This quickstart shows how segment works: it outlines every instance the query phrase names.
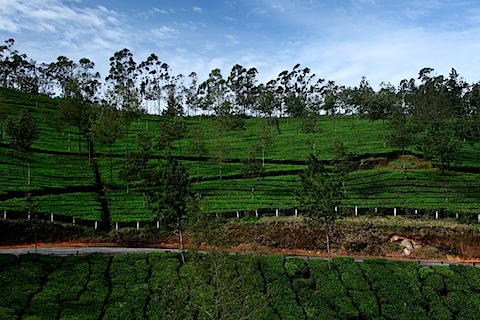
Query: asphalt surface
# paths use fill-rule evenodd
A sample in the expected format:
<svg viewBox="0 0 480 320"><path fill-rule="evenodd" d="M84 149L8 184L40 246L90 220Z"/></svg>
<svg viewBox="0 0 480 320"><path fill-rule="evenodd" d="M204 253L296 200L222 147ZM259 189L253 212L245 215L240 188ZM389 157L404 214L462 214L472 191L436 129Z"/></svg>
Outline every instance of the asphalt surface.
<svg viewBox="0 0 480 320"><path fill-rule="evenodd" d="M0 249L0 254L12 254L16 255L29 254L35 254L58 255L62 256L71 255L83 255L95 253L100 253L109 255L132 254L159 252L180 252L179 249L144 248L121 247L42 247L34 248L30 247L26 248L16 248ZM402 260L400 261L418 262L421 266L432 267L430 266L449 265L464 265L480 267L480 262L449 262L445 261L407 260ZM286 258L316 259L328 260L326 257L297 256L286 256ZM366 259L355 259L355 262L362 262ZM200 253L205 251L196 251ZM396 259L387 259L391 261Z"/></svg>

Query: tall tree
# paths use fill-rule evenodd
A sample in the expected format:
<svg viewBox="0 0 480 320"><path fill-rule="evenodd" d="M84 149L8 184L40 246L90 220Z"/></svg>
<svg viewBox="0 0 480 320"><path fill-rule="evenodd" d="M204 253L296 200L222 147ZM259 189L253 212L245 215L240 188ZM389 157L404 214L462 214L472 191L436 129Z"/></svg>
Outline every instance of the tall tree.
<svg viewBox="0 0 480 320"><path fill-rule="evenodd" d="M118 111L114 107L108 106L103 106L100 111L99 115L92 124L90 130L90 134L92 137L93 142L97 142L108 147L109 151L110 167L110 184L114 183L113 182L113 159L112 146L121 135L121 127L119 119Z"/></svg>
<svg viewBox="0 0 480 320"><path fill-rule="evenodd" d="M26 156L27 162L27 185L30 186L31 184L31 168L30 164L31 152L31 147L34 141L38 138L39 134L36 123L35 119L28 110L22 109L17 118L8 118L6 127L6 131L9 136L11 140L10 144L17 154L21 156Z"/></svg>
<svg viewBox="0 0 480 320"><path fill-rule="evenodd" d="M174 142L178 141L184 137L186 128L184 117L184 112L182 104L184 89L181 81L183 78L180 74L179 76L170 78L169 83L165 86L167 107L162 111L160 119L160 134L157 141L157 149L161 150L168 154L171 154Z"/></svg>
<svg viewBox="0 0 480 320"><path fill-rule="evenodd" d="M262 119L262 120L256 134L257 138L257 145L258 143L257 149L261 150L262 163L262 167L265 167L265 154L266 150L272 146L274 142L274 136L270 126L268 122L264 119Z"/></svg>
<svg viewBox="0 0 480 320"><path fill-rule="evenodd" d="M93 71L95 64L86 58L81 58L79 63L74 65L74 69L63 84L64 98L59 105L58 113L56 119L60 122L59 127L72 127L76 128L78 136L78 148L79 156L81 153L81 137L87 137L87 143L89 143L88 138L89 127L93 108L100 85L99 81L100 77L99 73Z"/></svg>
<svg viewBox="0 0 480 320"><path fill-rule="evenodd" d="M334 140L333 165L333 172L335 175L337 180L341 183L344 195L342 196L347 197L346 181L347 181L349 173L354 170L354 166L353 155L352 153L347 151L345 147L343 142L339 140Z"/></svg>
<svg viewBox="0 0 480 320"><path fill-rule="evenodd" d="M0 120L2 123L2 130L1 128L2 134L2 142L5 142L6 130L6 125L7 119L10 114L12 110L11 106L8 104L4 95L3 92L0 92Z"/></svg>
<svg viewBox="0 0 480 320"><path fill-rule="evenodd" d="M339 112L339 102L340 94L343 89L333 81L328 81L324 89L324 101L322 109L326 112L327 115L331 115L332 117L334 128L334 133L336 137L337 125L336 121L337 117L337 113Z"/></svg>
<svg viewBox="0 0 480 320"><path fill-rule="evenodd" d="M446 170L454 160L456 160L458 156L458 150L460 146L459 140L453 133L453 129L451 125L442 125L438 123L432 123L426 129L420 149L428 160L432 161L435 165L439 166L442 173L445 198L445 202L448 203L449 198L448 193L446 177Z"/></svg>
<svg viewBox="0 0 480 320"><path fill-rule="evenodd" d="M393 146L401 149L402 153L403 167L404 179L407 179L406 160L405 156L405 152L408 146L412 145L414 141L414 131L412 127L407 114L405 114L404 110L399 103L395 105L391 115L388 122L388 129L386 137L387 141Z"/></svg>
<svg viewBox="0 0 480 320"><path fill-rule="evenodd" d="M148 101L153 101L156 105L156 112L161 115L162 109L162 103L165 99L165 87L171 76L168 64L160 61L158 56L152 53L147 59L139 64L138 69L141 75L141 95Z"/></svg>
<svg viewBox="0 0 480 320"><path fill-rule="evenodd" d="M200 100L198 96L198 78L197 73L193 72L189 74L188 78L190 79L190 83L188 87L184 87L184 91L185 103L187 109L186 112L187 116L190 116L190 110L194 111L193 112L193 115L196 116L196 112L200 107Z"/></svg>
<svg viewBox="0 0 480 320"><path fill-rule="evenodd" d="M234 94L233 102L238 113L245 115L249 109L252 112L254 103L256 99L256 94L255 77L258 72L256 68L247 69L237 63L235 66L233 66L230 74L227 80L227 84L230 90Z"/></svg>
<svg viewBox="0 0 480 320"><path fill-rule="evenodd" d="M126 142L126 152L128 152L128 134L130 125L133 119L139 117L142 113L140 95L140 89L137 82L139 74L137 63L133 60L133 55L128 49L124 49L117 52L110 58L110 65L109 74L106 78L108 85L107 93L111 104L121 111L122 116L125 128Z"/></svg>
<svg viewBox="0 0 480 320"><path fill-rule="evenodd" d="M179 164L177 160L171 157L167 157L165 161L159 163L159 166L153 170L149 182L148 194L150 207L157 216L160 222L170 230L175 229L178 233L180 250L183 250L183 226L184 220L187 216L187 204L190 197L190 186L191 184L188 173L184 166Z"/></svg>
<svg viewBox="0 0 480 320"><path fill-rule="evenodd" d="M206 146L205 139L205 135L201 125L197 124L195 124L195 125L191 127L191 133L192 139L189 139L190 144L188 147L190 152L191 152L196 155L199 159L197 161L197 176L200 177L200 164L201 162L200 157L205 156L208 154L208 150Z"/></svg>
<svg viewBox="0 0 480 320"><path fill-rule="evenodd" d="M309 223L313 226L317 226L321 225L325 230L326 242L329 264L331 269L331 259L330 240L333 227L335 222L340 216L340 212L337 208L343 195L341 182L335 174L329 174L323 164L315 157L311 155L308 160L308 168L300 175L301 183L301 189L298 195L301 210L303 211Z"/></svg>

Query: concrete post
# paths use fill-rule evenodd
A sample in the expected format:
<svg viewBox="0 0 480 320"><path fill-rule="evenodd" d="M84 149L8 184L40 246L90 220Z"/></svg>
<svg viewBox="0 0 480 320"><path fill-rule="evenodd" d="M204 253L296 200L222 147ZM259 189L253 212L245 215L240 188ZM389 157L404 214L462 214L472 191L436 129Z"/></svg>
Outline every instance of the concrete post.
<svg viewBox="0 0 480 320"><path fill-rule="evenodd" d="M280 216L279 215L279 209L276 209L276 217Z"/></svg>
<svg viewBox="0 0 480 320"><path fill-rule="evenodd" d="M236 211L236 217L239 218L240 218L240 216L239 211Z"/></svg>
<svg viewBox="0 0 480 320"><path fill-rule="evenodd" d="M397 215L397 208L394 208L394 217L398 216Z"/></svg>
<svg viewBox="0 0 480 320"><path fill-rule="evenodd" d="M95 221L94 225L94 229L97 230L98 228L98 221Z"/></svg>
<svg viewBox="0 0 480 320"><path fill-rule="evenodd" d="M52 222L53 224L54 220L54 216L52 212L50 215L50 222Z"/></svg>
<svg viewBox="0 0 480 320"><path fill-rule="evenodd" d="M358 216L358 208L359 207L355 206L355 216Z"/></svg>
<svg viewBox="0 0 480 320"><path fill-rule="evenodd" d="M115 229L118 230L119 230L119 224L117 221L115 224Z"/></svg>
<svg viewBox="0 0 480 320"><path fill-rule="evenodd" d="M439 217L439 214L438 209L435 213L435 217L438 221Z"/></svg>
<svg viewBox="0 0 480 320"><path fill-rule="evenodd" d="M75 226L76 220L75 222L75 217L73 217L72 220L72 225Z"/></svg>
<svg viewBox="0 0 480 320"><path fill-rule="evenodd" d="M295 208L294 212L296 219L298 216L298 210L299 209Z"/></svg>
<svg viewBox="0 0 480 320"><path fill-rule="evenodd" d="M136 226L137 230L141 229L140 228L140 222L137 221Z"/></svg>
<svg viewBox="0 0 480 320"><path fill-rule="evenodd" d="M256 219L257 218L259 217L258 210L255 210Z"/></svg>

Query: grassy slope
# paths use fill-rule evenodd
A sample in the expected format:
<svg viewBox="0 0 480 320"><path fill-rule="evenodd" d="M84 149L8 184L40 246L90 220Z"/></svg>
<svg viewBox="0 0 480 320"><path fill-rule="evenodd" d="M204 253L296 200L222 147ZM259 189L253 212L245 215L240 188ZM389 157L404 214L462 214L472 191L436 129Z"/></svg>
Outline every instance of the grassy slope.
<svg viewBox="0 0 480 320"><path fill-rule="evenodd" d="M273 126L274 144L265 152L266 162L265 171L270 175L263 178L241 178L239 174L244 166L241 162L257 142L256 134L263 119L246 119L245 130L231 132L227 135L219 130L214 120L207 118L187 118L187 137L174 144L174 156L191 157L182 161L194 179L201 179L193 184L193 191L201 195L201 207L208 212L252 212L257 209L274 211L277 207L283 210L294 208L297 204L295 194L300 185L297 172L305 168L302 163L313 150L313 139L317 157L324 160L332 159L333 142L336 138L343 141L347 150L360 157L385 154L396 150L389 147L383 148L382 122L375 125L371 122L350 117L338 117L335 133L332 117L320 117L320 131L317 135L301 133L300 119L279 118L280 134ZM40 137L34 144L34 152L32 156L32 186L26 187L26 169L22 160L13 158L6 145L0 146L0 197L0 210L21 211L25 201L22 195L33 190L33 199L39 212L50 212L92 220L98 219L101 209L95 189L95 177L93 167L89 165L86 142L82 139L82 155L78 157L78 141L75 129L59 132L51 127L59 101L41 97L35 98L15 91L1 90L15 115L21 108L27 108L34 113L39 124ZM451 171L446 174L450 202L445 205L441 173L427 166L422 168L412 161L407 180L403 179L401 168L396 161L385 167L352 172L346 184L348 198L344 202L344 206L375 207L396 207L427 210L446 209L457 212L480 212L480 174ZM102 181L107 186L106 195L113 221L146 221L154 218L148 209L144 208L142 193L133 182L128 194L124 183L117 177L127 145L124 136L113 145L114 164L113 181L110 185L108 151L105 146L95 145L95 151L99 155L98 164ZM462 170L480 169L480 149L478 143L473 146L463 143L456 167ZM199 155L189 150L195 138L194 126L201 126L208 152L200 162L191 158ZM223 164L222 174L223 180L219 181L219 164L214 160L218 154L219 139L228 145L227 163ZM135 131L146 131L145 119L141 119L138 124L135 120L131 125L128 144L130 149L135 148ZM151 115L148 119L148 132L153 139L158 134L158 118ZM253 184L256 190L253 199L251 191ZM261 152L257 150L257 158L261 157Z"/></svg>

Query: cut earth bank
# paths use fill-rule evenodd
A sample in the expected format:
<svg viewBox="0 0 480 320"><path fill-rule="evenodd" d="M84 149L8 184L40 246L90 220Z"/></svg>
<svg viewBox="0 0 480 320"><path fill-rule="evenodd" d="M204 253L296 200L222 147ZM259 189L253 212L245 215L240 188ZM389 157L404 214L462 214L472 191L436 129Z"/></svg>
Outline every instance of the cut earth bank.
<svg viewBox="0 0 480 320"><path fill-rule="evenodd" d="M480 226L473 224L467 224L452 220L413 219L406 217L387 217L364 216L339 220L334 227L331 241L333 256L378 257L454 261L480 261ZM218 249L235 252L313 256L326 256L325 230L321 227L313 228L304 223L301 218L270 218L266 217L256 221L236 220L200 228L185 233L185 247L189 249ZM84 246L91 245L156 247L169 248L178 248L177 235L156 229L123 229L106 232L95 232L89 229L45 222L19 221L0 221L0 246L7 247L41 245Z"/></svg>

